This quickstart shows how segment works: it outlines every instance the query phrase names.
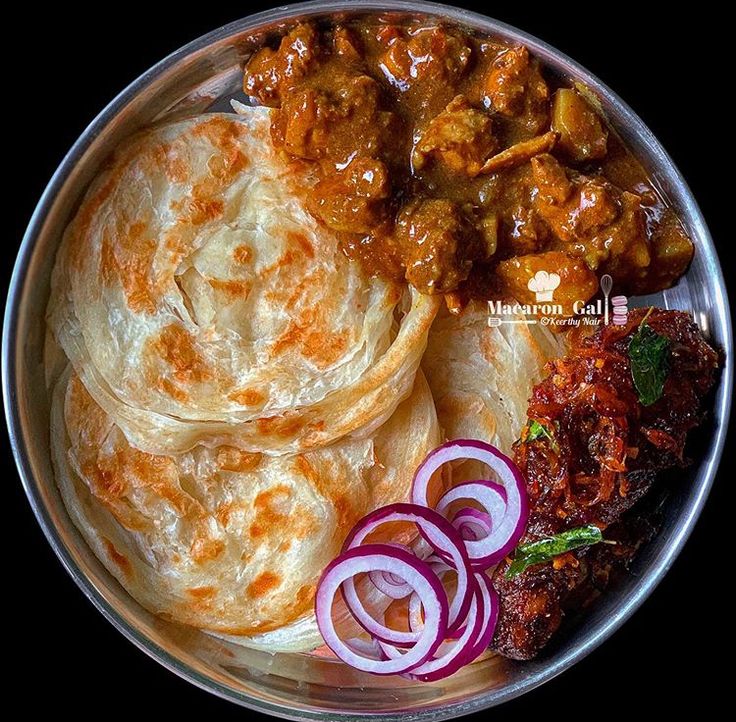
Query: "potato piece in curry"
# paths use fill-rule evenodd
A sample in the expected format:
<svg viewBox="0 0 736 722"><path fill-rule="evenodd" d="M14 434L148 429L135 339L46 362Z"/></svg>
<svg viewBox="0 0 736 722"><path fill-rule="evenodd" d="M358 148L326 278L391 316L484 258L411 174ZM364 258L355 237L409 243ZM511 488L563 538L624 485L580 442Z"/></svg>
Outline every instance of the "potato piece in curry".
<svg viewBox="0 0 736 722"><path fill-rule="evenodd" d="M468 33L457 27L383 23L374 18L334 26L297 25L274 43L255 52L245 68L244 90L255 102L276 108L271 131L276 146L290 156L312 164L316 182L305 190L309 212L339 235L344 251L372 273L408 282L426 294L452 294L447 303L455 312L470 298L509 295L526 300L531 269L558 273L565 281L557 294L566 301L587 300L598 291L598 277L609 272L619 293L652 293L672 285L686 271L694 248L674 213L653 186L642 167L580 90L555 77L523 46L510 47L495 39Z"/></svg>

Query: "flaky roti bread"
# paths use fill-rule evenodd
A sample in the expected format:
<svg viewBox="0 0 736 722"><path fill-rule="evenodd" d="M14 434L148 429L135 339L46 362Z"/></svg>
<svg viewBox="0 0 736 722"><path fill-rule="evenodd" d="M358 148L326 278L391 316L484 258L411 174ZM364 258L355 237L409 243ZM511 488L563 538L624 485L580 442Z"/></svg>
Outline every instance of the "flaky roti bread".
<svg viewBox="0 0 736 722"><path fill-rule="evenodd" d="M347 438L328 447L298 455L270 457L229 447L201 448L175 456L153 455L133 448L108 414L95 402L71 369L60 378L53 399L52 438L56 473L68 511L90 546L130 594L150 611L203 629L241 637L240 641L281 650L310 649L321 644L311 613L316 583L323 568L338 554L345 535L359 518L376 507L408 497L415 468L440 439L432 398L422 374L417 377L413 392L371 439ZM282 628L278 635L264 634Z"/></svg>
<svg viewBox="0 0 736 722"><path fill-rule="evenodd" d="M495 328L489 325L488 305L475 300L456 316L444 311L438 315L430 331L428 345L422 361L422 368L428 380L436 405L438 418L446 439L469 438L486 440L508 455L526 420L527 403L533 386L542 379L545 362L562 355L564 340L539 324L524 324L522 315L507 319L518 323L503 323ZM466 462L463 467L463 475L478 478L483 471Z"/></svg>
<svg viewBox="0 0 736 722"><path fill-rule="evenodd" d="M311 181L302 167L277 155L269 139L270 110L256 107L245 114L210 114L148 129L124 144L91 188L66 233L53 278L50 319L55 335L91 395L115 420L131 442L144 451L179 453L203 444L211 447L227 444L249 451L284 454L322 446L346 434L382 423L409 392L439 301L379 279L370 279L340 252L334 234L321 227L305 210L298 190Z"/></svg>

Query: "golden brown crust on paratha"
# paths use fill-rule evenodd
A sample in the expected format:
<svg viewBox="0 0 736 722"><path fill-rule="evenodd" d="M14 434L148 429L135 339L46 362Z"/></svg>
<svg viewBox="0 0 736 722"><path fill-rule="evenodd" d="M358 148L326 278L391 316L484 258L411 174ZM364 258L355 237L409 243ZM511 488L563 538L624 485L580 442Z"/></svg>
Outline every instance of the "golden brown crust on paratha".
<svg viewBox="0 0 736 722"><path fill-rule="evenodd" d="M419 375L413 392L371 439L346 439L326 448L294 456L251 456L233 448L199 449L174 456L154 455L133 448L112 420L91 397L72 370L63 375L55 392L52 428L56 471L67 507L92 548L131 595L152 612L211 631L245 637L279 629L310 612L317 580L324 566L338 553L343 539L356 520L375 507L408 498L414 468L440 438L433 403L424 378Z"/></svg>
<svg viewBox="0 0 736 722"><path fill-rule="evenodd" d="M336 237L307 214L295 185L310 183L296 165L285 163L270 144L268 109L258 108L245 115L211 114L148 129L126 143L92 186L65 236L53 279L49 324L88 390L137 447L152 452L180 453L201 444L212 446L226 444L271 454L293 453L320 446L386 419L409 391L439 301L368 276L340 252Z"/></svg>

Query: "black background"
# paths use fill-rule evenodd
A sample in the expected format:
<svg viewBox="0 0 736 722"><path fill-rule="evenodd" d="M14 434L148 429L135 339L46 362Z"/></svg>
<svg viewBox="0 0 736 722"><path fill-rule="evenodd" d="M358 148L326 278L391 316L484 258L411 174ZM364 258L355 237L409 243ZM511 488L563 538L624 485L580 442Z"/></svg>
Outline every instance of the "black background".
<svg viewBox="0 0 736 722"><path fill-rule="evenodd" d="M643 7L574 3L532 7L516 2L487 4L473 8L529 31L570 55L615 89L641 116L666 147L686 177L707 218L729 275L734 189L727 176L734 155L732 41L727 19L701 2L681 13L647 13ZM4 213L10 218L1 285L7 282L22 234L40 193L65 152L90 121L113 96L160 58L210 29L276 3L207 3L195 12L177 3L142 4L130 2L113 6L98 5L100 14L63 7L63 12L46 10L30 3L14 6L14 19L4 27L21 50L5 60L3 78L7 132L0 145L5 159L4 176L12 188ZM245 712L180 680L138 651L95 612L57 562L34 520L20 486L4 434L0 436L6 483L3 498L3 585L7 611L4 656L11 669L6 701L22 702L30 712L48 706L86 718L92 714L216 716L220 719L240 719ZM684 704L699 704L703 714L724 704L732 686L730 667L719 655L729 652L733 614L729 591L733 561L727 486L731 481L731 453L727 454L710 500L687 546L668 576L636 615L613 638L562 677L492 712L496 720L537 713L574 720L595 715L682 713ZM38 693L29 696L23 687L38 684Z"/></svg>

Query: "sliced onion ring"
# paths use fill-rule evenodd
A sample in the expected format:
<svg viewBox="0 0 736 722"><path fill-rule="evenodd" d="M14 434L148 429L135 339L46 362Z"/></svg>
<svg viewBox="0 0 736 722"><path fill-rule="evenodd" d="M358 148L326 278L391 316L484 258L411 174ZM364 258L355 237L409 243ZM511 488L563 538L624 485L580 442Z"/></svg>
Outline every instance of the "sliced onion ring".
<svg viewBox="0 0 736 722"><path fill-rule="evenodd" d="M390 598L395 600L402 599L408 596L413 592L412 587L403 580L390 572L376 571L372 571L369 575L369 579L378 590ZM416 553L407 546L393 542L383 542L391 546L403 549L411 553Z"/></svg>
<svg viewBox="0 0 736 722"><path fill-rule="evenodd" d="M516 546L524 531L528 517L528 508L524 480L519 470L511 460L491 445L478 440L457 440L443 444L428 455L415 474L412 491L412 501L418 505L428 505L427 493L431 476L444 464L454 460L472 459L489 466L501 482L501 486L492 481L469 482L452 488L442 498L438 504L438 509L446 509L452 501L463 498L470 498L484 505L493 520L493 528L487 537L476 541L466 540L467 551L475 569L486 568L506 557ZM501 487L505 496L505 513L500 516ZM464 487L466 497L456 490Z"/></svg>
<svg viewBox="0 0 736 722"><path fill-rule="evenodd" d="M510 552L523 533L529 515L525 487L520 473L511 460L486 443L474 440L462 440L444 444L427 457L415 474L412 495L414 504L393 504L374 511L357 523L345 542L342 554L327 567L319 583L315 603L318 625L327 645L342 661L360 670L382 675L399 673L412 680L433 681L447 677L478 657L491 644L499 614L499 599L485 570ZM497 480L482 480L460 483L443 494L434 510L426 507L429 479L443 464L458 459L472 459L488 465ZM408 521L417 527L422 538L411 548L396 543L366 544L371 534L383 524ZM331 610L339 589L354 619L372 636L370 640L355 638L342 641L335 628ZM409 631L399 631L386 626L386 615L380 614L385 600L407 598ZM381 621L367 611L371 604L358 596L357 575L369 577L360 583L360 590L368 595L378 589L374 611ZM449 583L445 576L452 571L458 579ZM456 587L451 603L448 599L448 589ZM363 586L369 579L374 586Z"/></svg>
<svg viewBox="0 0 736 722"><path fill-rule="evenodd" d="M461 483L449 489L439 500L436 509L440 514L447 515L451 505L461 500L472 500L484 507L485 512L478 512L490 518L490 532L479 539L464 539L467 552L474 569L485 569L504 557L496 558L496 549L504 546L509 532L515 529L510 523L508 507L504 488L492 481L479 480Z"/></svg>
<svg viewBox="0 0 736 722"><path fill-rule="evenodd" d="M456 513L452 519L452 524L459 532L464 541L477 541L488 536L493 528L493 520L490 514L483 512L471 507L465 507ZM504 503L504 512L505 510L505 501Z"/></svg>
<svg viewBox="0 0 736 722"><path fill-rule="evenodd" d="M490 580L485 574L475 573L474 578L476 596L469 612L466 625L460 638L443 642L435 656L418 667L403 676L422 681L435 681L449 676L476 659L490 646L494 634L499 612L498 598ZM386 656L395 658L402 653L399 649L378 641L379 646ZM421 610L421 602L417 602L417 603Z"/></svg>
<svg viewBox="0 0 736 722"><path fill-rule="evenodd" d="M374 586L385 595L394 600L403 599L412 593L412 587L402 579L400 579L393 574L381 571L370 571L369 577Z"/></svg>
<svg viewBox="0 0 736 722"><path fill-rule="evenodd" d="M416 525L437 553L442 555L457 573L457 588L449 608L448 632L452 633L460 627L463 623L472 599L471 570L464 543L456 529L443 517L434 510L412 504L398 503L382 507L369 514L357 523L344 543L343 550L355 548L362 544L366 537L383 524L391 522L410 522ZM343 586L343 594L347 607L361 626L378 640L401 645L415 644L417 638L417 631L399 631L386 626L367 611L361 601L353 579L348 579Z"/></svg>
<svg viewBox="0 0 736 722"><path fill-rule="evenodd" d="M416 593L412 593L409 599L408 606L408 620L410 629L415 632L419 632L424 628L424 623L421 600ZM442 581L445 574L454 570L448 564L438 557L433 556L425 560L429 565L438 578ZM452 636L459 636L456 630Z"/></svg>
<svg viewBox="0 0 736 722"><path fill-rule="evenodd" d="M325 642L338 658L356 669L379 675L406 673L428 661L437 650L447 634L448 608L446 594L440 581L427 564L406 550L383 544L371 544L345 551L326 567L318 584L315 602L316 618L320 632ZM407 581L421 598L426 623L415 644L398 658L380 659L362 654L368 650L362 645L353 646L341 639L335 627L332 615L332 607L338 591L344 583L359 574L380 571L394 574Z"/></svg>
<svg viewBox="0 0 736 722"><path fill-rule="evenodd" d="M474 647L469 653L471 661L475 659L487 649L491 644L494 635L500 609L500 605L497 593L493 587L491 580L485 573L479 572L474 575L480 591L484 606L484 620L483 627L480 631Z"/></svg>
<svg viewBox="0 0 736 722"><path fill-rule="evenodd" d="M474 595L463 632L458 639L444 642L439 649L440 653L404 675L410 678L428 682L442 679L451 675L478 657L490 643L497 616L498 608L495 597L491 595L487 578L475 573L473 581ZM379 641L379 645L388 658L394 659L402 658L406 653L396 647Z"/></svg>
<svg viewBox="0 0 736 722"><path fill-rule="evenodd" d="M346 644L355 652L374 660L380 660L385 659L385 655L382 651L378 643L375 639L371 638L367 640L359 637L356 637L346 640Z"/></svg>

